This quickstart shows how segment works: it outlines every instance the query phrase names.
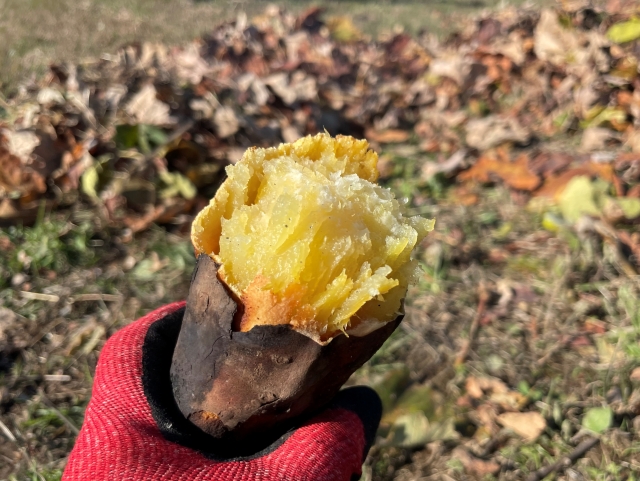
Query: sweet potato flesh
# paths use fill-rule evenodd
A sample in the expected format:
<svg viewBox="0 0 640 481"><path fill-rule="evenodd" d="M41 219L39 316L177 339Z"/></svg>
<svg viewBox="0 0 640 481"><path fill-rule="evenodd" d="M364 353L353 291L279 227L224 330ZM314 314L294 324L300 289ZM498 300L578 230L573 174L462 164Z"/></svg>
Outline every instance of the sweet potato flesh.
<svg viewBox="0 0 640 481"><path fill-rule="evenodd" d="M327 134L320 134L274 148L250 148L238 163L227 168L227 178L207 207L200 212L192 225L192 240L197 253L206 253L221 265L219 276L240 299L244 307L240 330L246 331L259 324L290 324L296 329L315 338L327 339L340 332L353 330L363 323L386 323L397 316L408 285L417 276L417 263L409 257L413 249L433 227L433 221L417 217L404 217L391 191L377 185L377 154L369 149L366 141L343 136L332 138Z"/></svg>

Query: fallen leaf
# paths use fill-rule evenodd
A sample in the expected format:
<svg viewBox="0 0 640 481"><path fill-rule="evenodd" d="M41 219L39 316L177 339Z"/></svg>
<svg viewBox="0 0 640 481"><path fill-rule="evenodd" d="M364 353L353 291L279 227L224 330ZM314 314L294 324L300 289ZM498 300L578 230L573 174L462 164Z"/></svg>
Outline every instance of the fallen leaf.
<svg viewBox="0 0 640 481"><path fill-rule="evenodd" d="M391 177L394 171L394 161L392 156L385 154L379 155L377 167L379 175L381 179L385 179Z"/></svg>
<svg viewBox="0 0 640 481"><path fill-rule="evenodd" d="M632 382L640 382L640 367L635 367L631 372L629 377Z"/></svg>
<svg viewBox="0 0 640 481"><path fill-rule="evenodd" d="M42 105L49 105L64 104L65 100L63 95L58 89L50 88L44 88L39 91L37 97L37 101Z"/></svg>
<svg viewBox="0 0 640 481"><path fill-rule="evenodd" d="M537 197L545 197L557 200L571 180L575 177L582 176L586 176L590 178L599 178L607 182L614 184L614 187L620 183L615 174L614 170L610 164L602 163L588 162L580 166L561 173L558 175L551 175L546 178L543 184L534 194ZM615 191L619 192L617 186Z"/></svg>
<svg viewBox="0 0 640 481"><path fill-rule="evenodd" d="M631 197L615 197L605 196L602 200L602 211L606 219L610 222L614 223L624 219L629 220L634 220L640 216L640 199Z"/></svg>
<svg viewBox="0 0 640 481"><path fill-rule="evenodd" d="M479 399L486 394L506 393L510 390L505 383L499 379L488 377L481 377L469 376L465 382L465 389L470 396L475 399Z"/></svg>
<svg viewBox="0 0 640 481"><path fill-rule="evenodd" d="M465 389L468 395L475 399L480 399L485 394L481 387L480 383L478 379L472 376L467 378L465 385Z"/></svg>
<svg viewBox="0 0 640 481"><path fill-rule="evenodd" d="M495 403L505 410L518 410L523 408L529 401L528 397L517 391L509 391L502 393L494 393L489 397L489 401Z"/></svg>
<svg viewBox="0 0 640 481"><path fill-rule="evenodd" d="M492 115L481 119L477 119L469 120L465 126L466 134L466 141L467 145L480 151L486 150L490 148L498 146L506 142L526 143L531 139L531 134L529 130L521 126L516 118Z"/></svg>
<svg viewBox="0 0 640 481"><path fill-rule="evenodd" d="M290 88L289 77L287 73L283 72L279 72L271 75L264 79L264 84L272 89L275 94L282 99L285 104L290 105L296 101L297 97L294 89Z"/></svg>
<svg viewBox="0 0 640 481"><path fill-rule="evenodd" d="M509 59L519 66L525 63L526 57L526 53L522 39L518 32L511 32L506 38L504 37L498 39L490 46L495 53L500 54Z"/></svg>
<svg viewBox="0 0 640 481"><path fill-rule="evenodd" d="M632 186L627 193L627 197L632 198L640 198L640 184L635 184L637 185Z"/></svg>
<svg viewBox="0 0 640 481"><path fill-rule="evenodd" d="M147 84L140 89L138 93L134 95L125 107L125 110L137 123L151 125L166 125L174 123L170 116L170 107L163 102L157 99L157 92L155 88L152 84Z"/></svg>
<svg viewBox="0 0 640 481"><path fill-rule="evenodd" d="M608 122L614 127L621 126L620 130L624 130L626 127L626 121L627 115L626 111L620 108L608 107L603 107L598 105L593 107L587 112L584 120L580 122L580 127L584 129L594 128L599 126Z"/></svg>
<svg viewBox="0 0 640 481"><path fill-rule="evenodd" d="M365 136L369 141L377 142L382 144L391 143L397 143L406 142L409 138L410 134L405 130L394 129L390 129L379 131L370 129L365 132Z"/></svg>
<svg viewBox="0 0 640 481"><path fill-rule="evenodd" d="M283 126L281 130L283 139L286 142L291 143L297 140L302 137L299 131L295 126L291 125Z"/></svg>
<svg viewBox="0 0 640 481"><path fill-rule="evenodd" d="M468 185L464 185L453 188L449 195L451 201L459 205L468 206L477 204L479 200L479 196L470 189Z"/></svg>
<svg viewBox="0 0 640 481"><path fill-rule="evenodd" d="M487 183L499 178L512 188L521 190L532 191L536 189L541 183L541 179L529 170L528 163L528 157L523 154L514 161L512 161L485 156L481 157L470 169L459 174L458 179L465 181L473 181Z"/></svg>
<svg viewBox="0 0 640 481"><path fill-rule="evenodd" d="M228 138L237 132L240 127L239 119L233 108L224 106L222 106L216 109L213 117L213 121L215 126L217 135L221 138Z"/></svg>
<svg viewBox="0 0 640 481"><path fill-rule="evenodd" d="M295 71L291 76L291 80L289 87L295 94L296 101L316 101L318 92L315 78L306 74L302 71Z"/></svg>
<svg viewBox="0 0 640 481"><path fill-rule="evenodd" d="M189 200L194 198L197 192L195 187L188 178L178 172L161 171L159 174L159 178L164 184L159 193L161 198L171 198L179 195Z"/></svg>
<svg viewBox="0 0 640 481"><path fill-rule="evenodd" d="M0 199L8 194L14 199L22 197L36 197L47 190L44 176L34 170L33 164L30 160L32 153L30 149L36 144L33 137L29 134L25 136L11 132L5 129L0 136ZM17 203L9 202L3 204L3 213L0 218L14 217L8 213L16 207Z"/></svg>
<svg viewBox="0 0 640 481"><path fill-rule="evenodd" d="M9 192L20 189L23 184L24 175L22 162L19 158L0 146L0 187Z"/></svg>
<svg viewBox="0 0 640 481"><path fill-rule="evenodd" d="M401 416L395 421L390 430L387 441L390 445L409 448L414 448L423 446L431 442L441 440L449 440L456 439L458 436L454 428L452 419L445 420L441 422L430 422L424 413L420 412L413 412Z"/></svg>
<svg viewBox="0 0 640 481"><path fill-rule="evenodd" d="M537 57L542 60L557 65L565 65L570 57L575 56L575 52L579 47L579 39L575 32L560 24L557 13L550 9L544 9L541 13L540 18L535 28L534 35L534 50Z"/></svg>
<svg viewBox="0 0 640 481"><path fill-rule="evenodd" d="M596 203L596 195L600 189L596 188L588 176L578 176L571 179L560 196L558 201L558 205L565 220L572 223L577 221L583 215L592 215L596 216L600 215L601 210Z"/></svg>
<svg viewBox="0 0 640 481"><path fill-rule="evenodd" d="M640 132L631 129L627 135L627 139L625 145L631 148L632 152L636 154L640 153Z"/></svg>
<svg viewBox="0 0 640 481"><path fill-rule="evenodd" d="M172 70L180 80L196 85L201 82L204 76L209 72L211 68L203 58L200 53L201 46L198 43L194 42L175 52L172 57L174 65Z"/></svg>
<svg viewBox="0 0 640 481"><path fill-rule="evenodd" d="M595 339L596 349L597 347L597 353L600 363L608 366L612 366L616 368L620 368L628 361L624 351L617 349L616 344L608 341L605 336L597 336Z"/></svg>
<svg viewBox="0 0 640 481"><path fill-rule="evenodd" d="M584 330L589 333L594 334L603 334L607 331L607 327L606 323L597 319L593 318L588 318L584 323Z"/></svg>
<svg viewBox="0 0 640 481"><path fill-rule="evenodd" d="M428 181L434 176L440 173L447 175L451 174L464 166L467 159L467 151L464 149L460 149L453 154L446 160L443 162L435 162L425 161L422 166L420 172L420 179L423 181Z"/></svg>
<svg viewBox="0 0 640 481"><path fill-rule="evenodd" d="M342 16L338 16L336 17L332 17L327 20L327 27L331 34L332 38L339 42L352 42L361 38L362 34L353 23L350 17Z"/></svg>
<svg viewBox="0 0 640 481"><path fill-rule="evenodd" d="M522 437L528 442L533 441L543 433L547 425L544 417L539 412L531 411L529 412L509 412L501 414L497 417L497 421L503 426L514 431L514 432Z"/></svg>
<svg viewBox="0 0 640 481"><path fill-rule="evenodd" d="M488 475L494 475L498 473L501 468L500 464L495 461L486 461L473 456L468 450L460 446L454 449L451 455L453 459L459 460L462 464L467 474L471 475L479 479L485 478Z"/></svg>
<svg viewBox="0 0 640 481"><path fill-rule="evenodd" d="M241 160L245 152L245 149L238 147L232 147L227 150L226 155L226 159L232 164L234 164Z"/></svg>
<svg viewBox="0 0 640 481"><path fill-rule="evenodd" d="M561 171L568 167L576 159L572 155L555 152L541 152L529 161L528 165L531 172L546 177Z"/></svg>
<svg viewBox="0 0 640 481"><path fill-rule="evenodd" d="M0 129L0 135L4 140L5 145L9 152L17 157L24 163L28 162L34 149L40 144L40 140L34 132L30 131L14 131L7 129Z"/></svg>
<svg viewBox="0 0 640 481"><path fill-rule="evenodd" d="M587 410L583 418L582 423L582 427L597 434L601 434L609 428L613 421L613 413L610 407L595 407Z"/></svg>
<svg viewBox="0 0 640 481"><path fill-rule="evenodd" d="M583 152L588 152L600 150L604 150L607 146L607 142L612 139L620 140L620 136L619 134L609 129L597 127L588 127L583 131L580 148Z"/></svg>
<svg viewBox="0 0 640 481"><path fill-rule="evenodd" d="M617 23L613 25L607 30L606 35L611 41L618 43L626 43L640 38L640 18L633 18L627 21Z"/></svg>
<svg viewBox="0 0 640 481"><path fill-rule="evenodd" d="M448 52L444 52L439 56L431 61L429 65L429 73L434 77L446 77L452 79L457 85L463 85L466 76L470 70L470 66L469 63L462 54L454 51L450 51Z"/></svg>
<svg viewBox="0 0 640 481"><path fill-rule="evenodd" d="M99 192L98 192L100 181L100 177L104 170L105 166L109 159L108 157L97 160L93 160L90 166L82 174L80 182L81 189L83 193L95 201L99 201Z"/></svg>

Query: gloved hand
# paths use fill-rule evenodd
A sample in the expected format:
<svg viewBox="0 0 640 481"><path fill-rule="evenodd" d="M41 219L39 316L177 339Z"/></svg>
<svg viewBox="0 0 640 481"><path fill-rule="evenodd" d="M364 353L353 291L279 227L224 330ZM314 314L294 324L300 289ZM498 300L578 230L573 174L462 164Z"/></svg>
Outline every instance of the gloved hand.
<svg viewBox="0 0 640 481"><path fill-rule="evenodd" d="M163 480L270 481L292 480L337 481L358 479L363 461L373 440L381 416L381 403L376 394L368 388L359 387L342 390L331 405L315 417L277 439L261 451L248 456L238 457L226 452L218 443L186 420L179 410L173 398L169 376L170 366L184 311L184 303L174 303L158 309L119 331L107 341L100 355L95 377L92 398L87 408L84 422L62 478L66 481L91 480Z"/></svg>

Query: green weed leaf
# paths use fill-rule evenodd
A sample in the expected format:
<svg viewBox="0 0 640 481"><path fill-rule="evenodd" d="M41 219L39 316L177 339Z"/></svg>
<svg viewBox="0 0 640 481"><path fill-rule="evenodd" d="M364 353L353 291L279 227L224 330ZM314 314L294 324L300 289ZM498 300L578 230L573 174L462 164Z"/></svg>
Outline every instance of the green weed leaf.
<svg viewBox="0 0 640 481"><path fill-rule="evenodd" d="M92 164L86 169L81 178L81 184L80 186L83 193L95 201L99 201L99 191L102 183L104 185L104 177L107 177L105 169L107 164L110 159L110 155L106 155L92 161Z"/></svg>
<svg viewBox="0 0 640 481"><path fill-rule="evenodd" d="M599 407L595 408L592 408L587 411L583 419L582 424L584 428L597 434L600 434L607 430L611 425L613 420L613 414L611 409L607 407Z"/></svg>
<svg viewBox="0 0 640 481"><path fill-rule="evenodd" d="M577 221L583 214L592 215L600 215L600 210L595 201L595 191L594 186L588 176L576 176L568 183L559 200L559 207L565 220L572 223Z"/></svg>
<svg viewBox="0 0 640 481"><path fill-rule="evenodd" d="M616 43L626 43L640 38L640 18L634 18L627 21L615 24L609 28L606 34L609 39L610 40Z"/></svg>
<svg viewBox="0 0 640 481"><path fill-rule="evenodd" d="M170 198L179 194L186 199L192 199L196 194L196 189L191 181L180 173L174 172L163 171L159 173L160 180L166 185L160 190L160 196L163 198Z"/></svg>

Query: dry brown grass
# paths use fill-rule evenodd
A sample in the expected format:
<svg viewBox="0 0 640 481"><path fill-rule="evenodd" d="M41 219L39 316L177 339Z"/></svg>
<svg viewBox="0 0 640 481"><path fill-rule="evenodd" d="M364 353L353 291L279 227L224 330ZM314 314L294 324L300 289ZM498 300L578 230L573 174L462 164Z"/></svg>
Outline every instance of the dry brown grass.
<svg viewBox="0 0 640 481"><path fill-rule="evenodd" d="M169 45L177 45L196 38L223 20L233 18L241 11L252 16L262 11L267 2L254 0L55 0L0 0L0 92L7 92L22 78L43 73L50 62L71 60L75 62L85 57L114 51L121 45L136 41L159 41ZM451 31L459 18L500 4L499 0L459 0L454 2L436 1L356 1L340 2L333 0L289 0L274 3L298 12L315 4L326 8L328 15L350 15L357 26L367 33L374 34L400 26L410 32L426 29L439 33ZM521 4L523 0L516 0L508 3ZM536 3L554 3L551 0Z"/></svg>

